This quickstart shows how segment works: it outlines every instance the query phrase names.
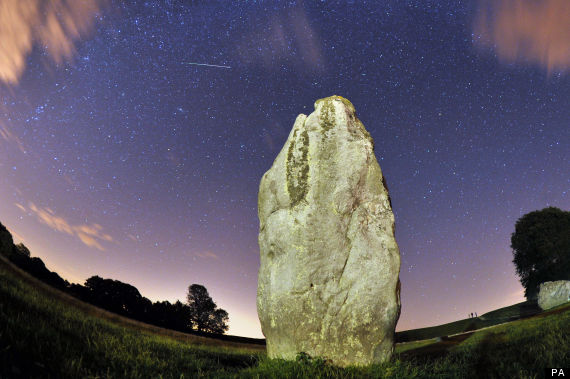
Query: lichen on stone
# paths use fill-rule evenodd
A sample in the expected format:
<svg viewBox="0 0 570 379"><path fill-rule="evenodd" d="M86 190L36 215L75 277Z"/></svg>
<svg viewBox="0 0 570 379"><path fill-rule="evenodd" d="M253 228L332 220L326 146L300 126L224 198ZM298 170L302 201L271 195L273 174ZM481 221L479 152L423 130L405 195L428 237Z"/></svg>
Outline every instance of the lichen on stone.
<svg viewBox="0 0 570 379"><path fill-rule="evenodd" d="M324 133L328 132L332 128L334 127L335 123L335 108L331 98L324 99L324 103L321 108L320 115L320 124L322 128Z"/></svg>
<svg viewBox="0 0 570 379"><path fill-rule="evenodd" d="M356 116L351 103L337 95L316 101L314 113L298 116L285 145L260 185L259 200L260 231L259 235L260 259L257 308L263 333L266 337L268 358L294 359L297 353L303 351L314 356L326 356L334 365L366 365L387 361L393 352L393 336L401 305L397 288L400 259L394 232L394 220L380 167L370 146L368 134ZM270 209L280 209L271 214Z"/></svg>
<svg viewBox="0 0 570 379"><path fill-rule="evenodd" d="M341 101L351 112L351 113L356 114L355 109L352 103L347 99L341 96L335 95L334 98Z"/></svg>
<svg viewBox="0 0 570 379"><path fill-rule="evenodd" d="M351 113L355 114L356 112L354 107L352 103L347 99L341 96L337 95L332 96L320 99L315 102L315 109L319 103L323 101L327 101L338 100L342 102L350 111Z"/></svg>
<svg viewBox="0 0 570 379"><path fill-rule="evenodd" d="M309 171L308 156L309 137L305 127L299 134L297 128L293 133L293 138L289 146L288 151L286 165L286 176L287 188L291 201L291 207L296 205L306 196L308 185L308 175Z"/></svg>

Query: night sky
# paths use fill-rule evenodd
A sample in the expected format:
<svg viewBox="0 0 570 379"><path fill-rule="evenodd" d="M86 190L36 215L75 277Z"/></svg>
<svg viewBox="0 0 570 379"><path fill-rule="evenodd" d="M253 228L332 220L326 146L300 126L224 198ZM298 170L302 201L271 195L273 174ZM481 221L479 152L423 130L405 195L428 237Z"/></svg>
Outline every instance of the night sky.
<svg viewBox="0 0 570 379"><path fill-rule="evenodd" d="M517 219L526 213L549 206L570 210L570 5L567 0L438 1L191 1L77 2L69 0L33 0L28 10L17 0L0 1L0 221L46 265L70 281L82 283L93 274L130 283L151 300L185 301L189 284L203 284L219 307L229 311L230 334L262 337L256 310L257 271L259 267L257 200L259 182L283 146L298 113L311 114L315 100L336 94L349 99L375 142L375 152L389 187L396 223L396 237L401 252L402 312L397 330L437 325L525 300L511 259L510 237Z"/></svg>

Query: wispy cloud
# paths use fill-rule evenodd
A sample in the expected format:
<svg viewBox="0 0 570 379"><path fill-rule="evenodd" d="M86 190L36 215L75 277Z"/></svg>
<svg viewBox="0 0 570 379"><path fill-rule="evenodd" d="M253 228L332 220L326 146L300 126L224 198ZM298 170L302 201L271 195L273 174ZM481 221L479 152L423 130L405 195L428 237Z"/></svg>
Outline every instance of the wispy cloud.
<svg viewBox="0 0 570 379"><path fill-rule="evenodd" d="M22 205L18 203L15 203L13 204L23 212L27 212L26 208Z"/></svg>
<svg viewBox="0 0 570 379"><path fill-rule="evenodd" d="M61 63L65 60L71 58L75 51L75 44L78 39L92 29L95 21L95 14L100 11L106 0L1 0L0 7L0 80L7 84L17 84L25 68L27 55L32 51L34 44L43 47L55 63Z"/></svg>
<svg viewBox="0 0 570 379"><path fill-rule="evenodd" d="M7 125L0 120L0 138L4 140L8 143L16 146L22 153L26 153L26 149L25 149L24 145L18 136L11 132Z"/></svg>
<svg viewBox="0 0 570 379"><path fill-rule="evenodd" d="M210 251L207 251L203 252L195 253L195 255L201 258L207 259L211 259L220 260L219 256L214 253Z"/></svg>
<svg viewBox="0 0 570 379"><path fill-rule="evenodd" d="M47 207L37 207L34 203L30 202L27 208L20 204L16 203L15 204L18 208L24 212L29 212L36 216L39 221L54 230L60 232L77 237L86 246L95 248L101 251L105 251L102 242L113 242L113 238L108 234L103 231L103 227L98 224L84 224L74 225L61 216L57 216L54 211Z"/></svg>
<svg viewBox="0 0 570 379"><path fill-rule="evenodd" d="M265 21L256 22L250 33L246 33L236 47L239 58L243 63L253 65L261 65L269 69L278 68L284 63L291 63L301 67L320 70L323 68L324 61L322 52L321 43L316 31L311 26L305 10L301 6L297 6L284 15L276 16Z"/></svg>
<svg viewBox="0 0 570 379"><path fill-rule="evenodd" d="M492 47L500 59L507 62L525 61L542 66L549 73L567 71L570 67L570 0L480 0L473 28L474 41L478 46L487 47Z"/></svg>

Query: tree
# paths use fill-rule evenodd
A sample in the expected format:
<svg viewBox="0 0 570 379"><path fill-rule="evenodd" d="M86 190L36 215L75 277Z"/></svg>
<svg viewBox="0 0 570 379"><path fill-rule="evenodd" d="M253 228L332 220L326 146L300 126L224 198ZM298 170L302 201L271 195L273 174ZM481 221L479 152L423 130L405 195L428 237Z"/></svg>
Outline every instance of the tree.
<svg viewBox="0 0 570 379"><path fill-rule="evenodd" d="M108 279L104 279L98 276L93 276L85 281L85 287L89 290L90 302L96 305L113 312L141 320L145 318L147 313L152 304L149 300L141 296L137 288L129 284L121 282L117 280Z"/></svg>
<svg viewBox="0 0 570 379"><path fill-rule="evenodd" d="M5 227L1 222L0 225L0 253L6 256L9 256L12 252L14 247L13 243L13 239L11 234Z"/></svg>
<svg viewBox="0 0 570 379"><path fill-rule="evenodd" d="M190 311L190 318L192 326L195 330L202 332L206 332L222 334L228 329L227 323L229 319L226 311L217 307L215 303L209 295L207 290L204 286L197 284L192 284L188 290L187 300Z"/></svg>
<svg viewBox="0 0 570 379"><path fill-rule="evenodd" d="M26 256L29 257L31 256L30 250L22 243L20 243L15 245L15 249L17 252Z"/></svg>
<svg viewBox="0 0 570 379"><path fill-rule="evenodd" d="M181 302L182 301L177 300L172 306L171 310L170 323L169 327L176 330L185 331L191 328L191 314L190 309L188 305Z"/></svg>
<svg viewBox="0 0 570 379"><path fill-rule="evenodd" d="M525 295L527 299L535 299L538 293L539 285L545 281L566 280L570 279L570 212L553 207L531 212L523 216L516 222L515 231L511 237L511 246L514 258L513 262L522 285L525 289Z"/></svg>
<svg viewBox="0 0 570 379"><path fill-rule="evenodd" d="M38 279L61 290L67 290L70 285L67 281L60 277L58 274L47 269L43 261L38 257L31 257L30 250L22 243L20 243L12 246L12 253L8 256L11 262Z"/></svg>
<svg viewBox="0 0 570 379"><path fill-rule="evenodd" d="M227 331L229 327L228 325L229 317L228 313L225 310L217 308L214 312L209 319L208 328L211 333L219 334L223 334Z"/></svg>
<svg viewBox="0 0 570 379"><path fill-rule="evenodd" d="M190 329L190 315L191 317L189 306L179 301L173 304L167 301L160 302L156 302L152 304L152 322L156 325L171 329L185 332Z"/></svg>

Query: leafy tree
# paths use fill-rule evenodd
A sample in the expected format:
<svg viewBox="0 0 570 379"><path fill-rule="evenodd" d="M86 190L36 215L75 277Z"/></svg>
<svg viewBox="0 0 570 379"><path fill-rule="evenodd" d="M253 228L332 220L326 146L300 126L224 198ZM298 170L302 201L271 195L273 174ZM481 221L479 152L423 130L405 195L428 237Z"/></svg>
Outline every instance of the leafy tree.
<svg viewBox="0 0 570 379"><path fill-rule="evenodd" d="M132 285L115 280L109 279L104 279L98 276L91 276L85 283L85 287L87 287L90 293L90 302L110 311L138 319L140 320L145 318L146 308L151 306L150 301L143 301L148 299L142 297L137 289Z"/></svg>
<svg viewBox="0 0 570 379"><path fill-rule="evenodd" d="M75 283L71 283L69 287L68 292L73 296L77 298L86 302L91 302L91 297L90 290L86 287L80 284Z"/></svg>
<svg viewBox="0 0 570 379"><path fill-rule="evenodd" d="M209 295L207 290L204 286L197 284L192 284L188 290L187 300L190 311L190 319L193 327L196 331L223 334L228 328L227 323L229 319L226 311L217 307L215 303Z"/></svg>
<svg viewBox="0 0 570 379"><path fill-rule="evenodd" d="M156 302L152 304L152 317L151 322L156 325L171 329L182 331L187 331L191 329L190 324L190 310L189 306L179 301L173 304L167 301L160 302Z"/></svg>
<svg viewBox="0 0 570 379"><path fill-rule="evenodd" d="M15 248L17 252L26 256L29 257L31 256L30 251L23 243L20 243L15 245Z"/></svg>
<svg viewBox="0 0 570 379"><path fill-rule="evenodd" d="M515 231L511 237L511 246L514 258L513 262L522 285L525 289L525 295L527 299L536 299L540 284L546 281L565 280L570 279L570 212L553 207L540 210L531 212L523 216L516 222Z"/></svg>
<svg viewBox="0 0 570 379"><path fill-rule="evenodd" d="M11 233L8 231L2 223L0 223L0 253L4 255L8 256L12 253L13 247L13 241Z"/></svg>
<svg viewBox="0 0 570 379"><path fill-rule="evenodd" d="M48 270L42 260L37 257L31 257L30 250L22 243L14 245L12 235L0 222L0 253L10 260L14 264L37 278L82 300L113 312L135 319L171 329L187 332L192 330L192 320L190 306L179 301L173 304L167 301L153 303L147 298L142 296L134 286L115 280L102 278L98 276L93 276L86 280L85 285L70 283L62 278L55 272ZM224 333L227 329L228 316L226 311L217 308L213 302L213 312L205 318L199 330L216 333Z"/></svg>
<svg viewBox="0 0 570 379"><path fill-rule="evenodd" d="M214 311L213 315L209 319L208 328L211 333L219 334L223 334L228 330L229 326L228 327L229 315L225 310L219 308Z"/></svg>
<svg viewBox="0 0 570 379"><path fill-rule="evenodd" d="M38 257L31 257L30 250L22 243L14 245L9 249L11 252L8 256L9 260L14 264L38 279L61 290L67 290L70 284L65 280L61 278L58 274L47 269L43 261ZM11 240L11 234L10 236L10 242Z"/></svg>
<svg viewBox="0 0 570 379"><path fill-rule="evenodd" d="M170 323L169 327L176 330L185 331L191 328L191 314L190 307L178 300L172 305L170 319Z"/></svg>

